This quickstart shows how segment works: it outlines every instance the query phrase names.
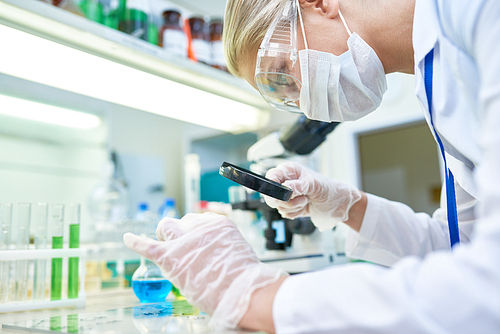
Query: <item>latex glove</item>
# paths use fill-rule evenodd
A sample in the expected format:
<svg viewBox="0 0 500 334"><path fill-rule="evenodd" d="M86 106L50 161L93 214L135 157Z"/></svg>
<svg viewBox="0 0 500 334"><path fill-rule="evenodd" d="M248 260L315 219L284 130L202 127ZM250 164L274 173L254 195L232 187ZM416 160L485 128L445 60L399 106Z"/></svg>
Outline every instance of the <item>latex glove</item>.
<svg viewBox="0 0 500 334"><path fill-rule="evenodd" d="M297 163L293 162L287 162L281 164L267 172L266 177L292 189L293 193L290 202L285 202L266 196L264 196L266 202L270 207L278 209L279 213L285 218L292 219L299 217L310 217L315 226L321 231L331 229L338 223L349 219L348 213L353 204L360 200L362 196L360 191L351 185L328 178Z"/></svg>
<svg viewBox="0 0 500 334"><path fill-rule="evenodd" d="M124 243L130 248L145 257L155 262L161 269L166 278L179 289L188 302L205 312L212 315L211 326L236 327L247 310L252 292L257 289L275 282L283 275L289 275L283 271L269 266L260 262L253 250L240 233L235 224L226 217L212 213L203 214L188 214L181 219L165 218L160 222L157 228L158 241L128 233L124 234Z"/></svg>

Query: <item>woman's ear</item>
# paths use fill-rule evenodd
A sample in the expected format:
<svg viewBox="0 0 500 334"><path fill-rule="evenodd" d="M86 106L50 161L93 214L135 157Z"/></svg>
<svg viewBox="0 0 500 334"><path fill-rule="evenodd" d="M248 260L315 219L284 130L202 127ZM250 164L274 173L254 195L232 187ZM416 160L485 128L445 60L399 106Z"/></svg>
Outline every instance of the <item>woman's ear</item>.
<svg viewBox="0 0 500 334"><path fill-rule="evenodd" d="M315 10L320 11L322 15L329 19L333 19L338 16L339 8L339 0L299 0L299 3L303 9L311 9Z"/></svg>

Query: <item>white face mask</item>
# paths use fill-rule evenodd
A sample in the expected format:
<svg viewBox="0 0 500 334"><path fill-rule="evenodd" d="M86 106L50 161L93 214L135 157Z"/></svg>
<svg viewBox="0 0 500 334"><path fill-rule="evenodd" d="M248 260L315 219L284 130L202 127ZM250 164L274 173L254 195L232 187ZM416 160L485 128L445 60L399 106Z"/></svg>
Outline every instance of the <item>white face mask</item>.
<svg viewBox="0 0 500 334"><path fill-rule="evenodd" d="M339 12L341 18L350 36L347 42L349 50L339 56L324 52L308 49L306 44L306 49L299 51L300 64L301 68L302 86L300 94L300 108L308 118L325 122L338 121L352 121L363 117L373 111L380 105L383 95L387 89L384 67L375 52L360 36L355 33L351 34L342 16Z"/></svg>

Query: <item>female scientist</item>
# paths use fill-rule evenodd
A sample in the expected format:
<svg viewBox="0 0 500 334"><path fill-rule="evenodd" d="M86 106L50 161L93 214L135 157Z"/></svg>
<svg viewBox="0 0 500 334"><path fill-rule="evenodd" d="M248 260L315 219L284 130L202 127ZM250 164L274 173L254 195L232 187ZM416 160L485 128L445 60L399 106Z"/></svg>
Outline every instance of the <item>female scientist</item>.
<svg viewBox="0 0 500 334"><path fill-rule="evenodd" d="M285 164L269 171L267 176L294 189L293 199L287 204L266 198L269 205L277 208L286 217L310 216L315 225L324 230L342 221L352 228L346 245L349 256L380 264L353 264L292 276L261 263L230 220L214 214L188 215L180 220L168 219L161 221L157 230L158 241L125 234L126 245L158 263L174 285L178 286L189 301L211 315L213 325L235 326L281 333L500 333L500 1L494 0L229 0L226 9L224 40L227 61L231 72L252 84L272 106L285 110L300 110L310 118L323 121L354 121L378 108L386 88L385 74L393 72L415 73L416 93L446 163L446 180L443 204L432 217L415 213L407 206L361 192L349 185L329 179L295 164Z"/></svg>

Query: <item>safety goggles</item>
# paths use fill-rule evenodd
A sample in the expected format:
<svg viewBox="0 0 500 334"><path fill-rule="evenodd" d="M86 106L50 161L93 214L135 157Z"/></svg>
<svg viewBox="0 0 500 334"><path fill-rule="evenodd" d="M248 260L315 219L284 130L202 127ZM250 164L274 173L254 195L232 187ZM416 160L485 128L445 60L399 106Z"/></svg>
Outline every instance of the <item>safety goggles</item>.
<svg viewBox="0 0 500 334"><path fill-rule="evenodd" d="M264 99L272 106L280 110L299 113L301 112L297 104L300 98L300 92L302 85L300 79L300 70L297 46L297 12L300 17L300 21L303 34L304 32L303 22L299 8L298 0L290 0L286 4L282 11L275 19L270 26L258 51L255 76L254 80L258 90Z"/></svg>

